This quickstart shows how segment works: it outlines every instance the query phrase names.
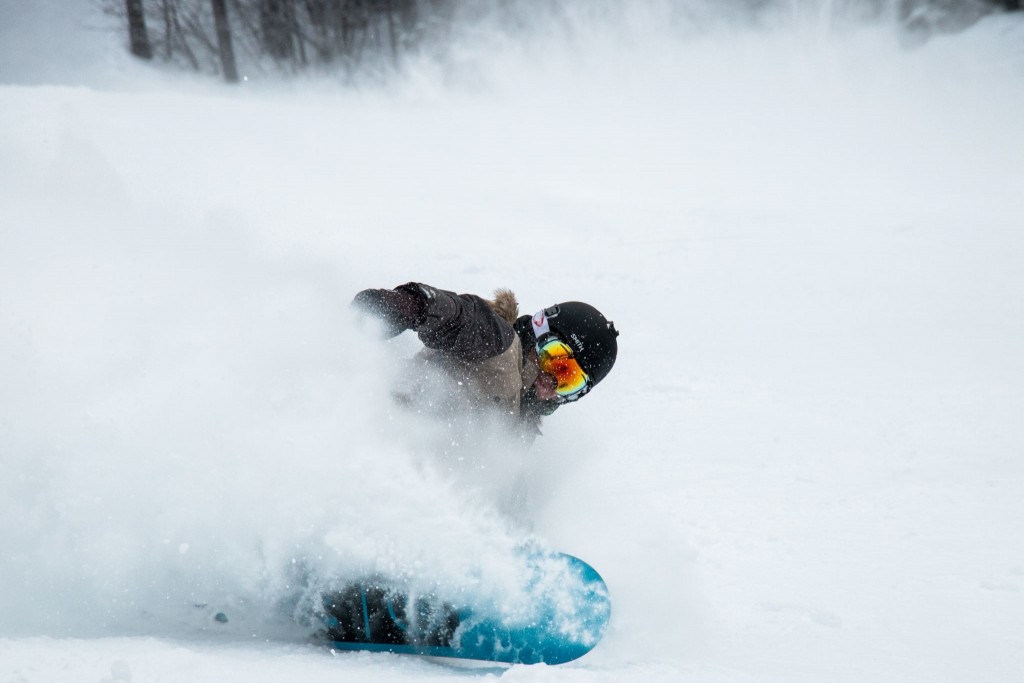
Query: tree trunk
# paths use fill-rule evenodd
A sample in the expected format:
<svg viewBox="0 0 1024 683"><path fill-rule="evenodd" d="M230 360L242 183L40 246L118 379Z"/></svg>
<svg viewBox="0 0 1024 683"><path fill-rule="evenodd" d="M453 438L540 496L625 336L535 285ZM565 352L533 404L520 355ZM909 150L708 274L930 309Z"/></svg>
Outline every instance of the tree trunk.
<svg viewBox="0 0 1024 683"><path fill-rule="evenodd" d="M389 0L385 12L386 12L389 41L391 49L392 63L393 67L398 68L399 58L398 40L396 27L395 10L393 1Z"/></svg>
<svg viewBox="0 0 1024 683"><path fill-rule="evenodd" d="M225 80L230 83L236 83L239 79L236 65L227 13L226 0L211 0L215 23L219 54Z"/></svg>
<svg viewBox="0 0 1024 683"><path fill-rule="evenodd" d="M162 11L164 22L164 59L170 61L173 52L174 32L174 21L172 17L173 9L169 0L162 0Z"/></svg>
<svg viewBox="0 0 1024 683"><path fill-rule="evenodd" d="M152 59L153 53L146 26L144 10L142 0L126 0L126 5L129 27L131 54L143 59Z"/></svg>
<svg viewBox="0 0 1024 683"><path fill-rule="evenodd" d="M261 0L259 5L260 23L264 49L272 56L279 60L289 59L293 56L292 27L289 21L288 4L289 0Z"/></svg>

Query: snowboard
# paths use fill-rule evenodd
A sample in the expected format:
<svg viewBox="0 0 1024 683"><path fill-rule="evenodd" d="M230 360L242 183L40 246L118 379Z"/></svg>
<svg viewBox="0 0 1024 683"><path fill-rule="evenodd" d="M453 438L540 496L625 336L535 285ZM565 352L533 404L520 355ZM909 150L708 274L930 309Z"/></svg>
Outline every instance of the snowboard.
<svg viewBox="0 0 1024 683"><path fill-rule="evenodd" d="M509 614L487 600L464 597L454 600L433 594L412 594L382 578L370 578L354 582L323 596L323 634L333 649L386 652L521 664L558 664L575 660L590 651L603 635L610 616L610 600L605 582L591 566L576 557L560 553L534 552L524 557L526 585L523 593L531 604L514 614Z"/></svg>

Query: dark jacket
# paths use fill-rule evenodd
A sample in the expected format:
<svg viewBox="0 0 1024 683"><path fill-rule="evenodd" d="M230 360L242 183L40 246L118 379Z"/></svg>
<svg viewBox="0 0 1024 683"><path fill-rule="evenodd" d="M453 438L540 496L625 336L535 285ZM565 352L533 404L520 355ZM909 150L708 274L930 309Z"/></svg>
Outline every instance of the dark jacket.
<svg viewBox="0 0 1024 683"><path fill-rule="evenodd" d="M532 386L539 373L536 363L524 354L522 341L514 326L518 318L518 303L512 291L499 288L491 301L472 294L458 294L419 283L402 286L407 290L417 289L423 301L422 314L413 326L425 348L416 358L432 366L440 368L468 394L477 407L495 409L507 416L511 424L531 435L537 434L541 416L553 411L556 405L542 405L533 397Z"/></svg>

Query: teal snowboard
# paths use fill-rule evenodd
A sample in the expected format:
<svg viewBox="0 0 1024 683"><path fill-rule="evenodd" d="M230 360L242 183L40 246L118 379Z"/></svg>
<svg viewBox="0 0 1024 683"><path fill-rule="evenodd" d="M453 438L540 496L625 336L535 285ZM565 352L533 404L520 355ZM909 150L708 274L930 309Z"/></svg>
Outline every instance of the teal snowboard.
<svg viewBox="0 0 1024 683"><path fill-rule="evenodd" d="M387 652L522 664L558 664L574 660L589 652L602 637L610 616L610 602L605 582L591 566L569 554L532 552L524 557L528 585L525 592L531 604L516 616L504 614L494 606L464 598L455 601L428 594L411 596L382 579L359 580L323 597L325 636L334 649Z"/></svg>

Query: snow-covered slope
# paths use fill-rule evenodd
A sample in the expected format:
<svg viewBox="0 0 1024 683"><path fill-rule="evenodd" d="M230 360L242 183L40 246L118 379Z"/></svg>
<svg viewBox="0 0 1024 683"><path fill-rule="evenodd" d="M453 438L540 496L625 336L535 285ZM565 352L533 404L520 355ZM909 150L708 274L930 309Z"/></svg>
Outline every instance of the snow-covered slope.
<svg viewBox="0 0 1024 683"><path fill-rule="evenodd" d="M793 21L757 31L725 27L680 39L651 9L613 27L589 17L567 44L538 36L521 48L482 39L447 68L423 61L387 87L349 91L327 82L224 87L132 65L88 3L67 11L58 53L27 57L22 48L54 5L3 1L0 72L0 681L452 681L469 675L520 681L1014 681L1024 669L1024 354L1024 26L1018 17L993 17L962 33L907 50L889 25L824 30L817 21ZM445 432L392 411L386 394L415 339L380 344L354 325L346 304L358 289L410 281L479 293L512 286L527 312L569 298L595 302L622 330L618 367L587 400L558 412L529 453L492 443L478 451L434 448ZM373 569L412 572L455 584L477 569L500 589L511 549L526 537L584 558L602 572L614 597L613 626L594 653L563 667L472 668L386 655L333 655L309 643L285 618L308 576Z"/></svg>

